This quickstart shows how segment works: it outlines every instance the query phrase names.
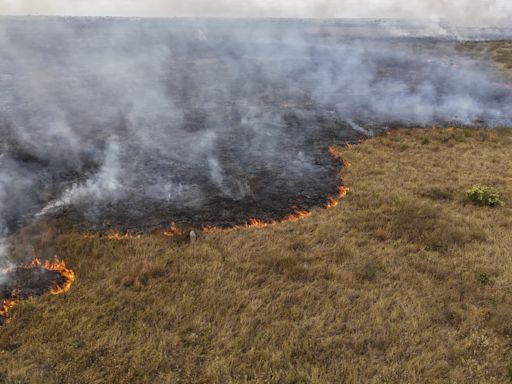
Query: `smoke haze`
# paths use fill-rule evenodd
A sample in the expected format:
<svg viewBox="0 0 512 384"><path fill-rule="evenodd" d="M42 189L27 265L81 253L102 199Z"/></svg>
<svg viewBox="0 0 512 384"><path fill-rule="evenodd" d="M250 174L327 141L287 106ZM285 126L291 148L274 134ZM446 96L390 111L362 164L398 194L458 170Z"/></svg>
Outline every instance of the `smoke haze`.
<svg viewBox="0 0 512 384"><path fill-rule="evenodd" d="M173 0L73 0L0 0L0 14L9 15L42 15L107 16L172 17L276 17L323 18L328 17L345 18L349 17L378 18L438 18L465 25L491 25L508 23L512 17L512 3L507 0L407 0L282 0L278 1L268 0L251 0L247 1L233 0L191 0L187 1Z"/></svg>
<svg viewBox="0 0 512 384"><path fill-rule="evenodd" d="M292 204L308 209L321 204L337 183L325 151L327 145L369 135L393 125L426 126L434 123L495 126L512 126L512 89L487 63L480 63L456 53L455 42L465 38L488 39L503 38L503 30L453 29L445 25L388 20L380 21L201 20L62 18L0 18L0 239L34 219L62 212L93 229L154 229L178 220L195 225L240 222L251 216L266 219L289 213ZM99 2L91 7L76 1L72 9L54 2L3 2L4 13L109 13L109 7L120 2ZM148 3L154 7L127 7L127 12L148 15L164 3ZM178 13L192 12L189 5L175 8ZM374 2L374 13L383 8L383 2ZM0 260L7 247L0 242ZM491 11L502 4L489 1ZM281 12L268 3L268 12ZM346 2L348 9L356 10L355 3ZM310 12L305 1L301 12ZM207 7L200 16L210 15ZM467 8L478 13L479 7ZM406 14L409 8L398 9Z"/></svg>

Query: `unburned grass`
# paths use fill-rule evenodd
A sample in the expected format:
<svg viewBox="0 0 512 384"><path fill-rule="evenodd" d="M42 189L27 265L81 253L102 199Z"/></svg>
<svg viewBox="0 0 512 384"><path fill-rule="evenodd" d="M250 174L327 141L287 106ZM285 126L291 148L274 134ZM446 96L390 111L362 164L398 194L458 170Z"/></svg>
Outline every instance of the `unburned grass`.
<svg viewBox="0 0 512 384"><path fill-rule="evenodd" d="M479 59L485 58L489 58L493 60L498 69L509 77L512 77L512 41L482 41L480 42L466 42L458 44L458 50L461 52L467 53Z"/></svg>

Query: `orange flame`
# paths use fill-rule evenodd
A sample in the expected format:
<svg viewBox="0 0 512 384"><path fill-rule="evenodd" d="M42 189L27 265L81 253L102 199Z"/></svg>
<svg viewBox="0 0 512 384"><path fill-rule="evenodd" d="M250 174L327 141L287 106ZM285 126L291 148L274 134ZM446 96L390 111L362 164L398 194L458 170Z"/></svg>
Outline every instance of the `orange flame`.
<svg viewBox="0 0 512 384"><path fill-rule="evenodd" d="M303 218L311 216L311 212L304 210L297 210L284 219L283 222L286 221L291 221L291 222L299 220Z"/></svg>
<svg viewBox="0 0 512 384"><path fill-rule="evenodd" d="M326 205L325 206L326 209L328 209L336 207L338 205L338 201L334 198L332 197L328 197L328 200Z"/></svg>
<svg viewBox="0 0 512 384"><path fill-rule="evenodd" d="M58 272L56 273L60 274L64 281L62 285L57 284L55 283L50 292L51 294L56 295L62 294L68 292L72 285L75 279L75 275L74 271L66 267L65 263L61 261L56 258L52 261L47 260L42 263L39 259L35 258L29 266L23 266L20 268L34 268L39 267L49 271Z"/></svg>
<svg viewBox="0 0 512 384"><path fill-rule="evenodd" d="M15 300L7 299L8 300L3 300L2 304L0 307L0 317L4 318L10 310L16 303L16 301Z"/></svg>
<svg viewBox="0 0 512 384"><path fill-rule="evenodd" d="M332 158L338 161L342 161L342 157L341 156L338 152L334 146L329 146L327 150L327 151Z"/></svg>
<svg viewBox="0 0 512 384"><path fill-rule="evenodd" d="M335 198L331 196L326 199L328 199L325 208L328 209L336 207L338 204L338 200L341 199L345 198L348 192L349 192L349 188L343 185L339 185L337 189L338 191L337 197ZM339 181L343 182L343 179Z"/></svg>
<svg viewBox="0 0 512 384"><path fill-rule="evenodd" d="M340 185L337 190L338 193L336 197L331 196L327 198L327 202L324 208L332 208L338 205L338 199L345 198L349 190L349 189L343 185L344 180L340 178ZM263 228L279 223L273 220L267 222L253 218L248 220L248 222L242 225L238 225L233 227L234 230L246 228ZM278 222L282 223L288 221L293 222L312 215L312 213L306 210L299 209L297 208L294 212ZM345 168L349 168L351 165L349 161L342 158L342 156L334 146L328 146L327 151L332 158L342 163ZM218 230L217 228L206 225L201 228L201 230L206 233L211 233ZM346 146L348 149L352 149L353 145L347 142Z"/></svg>
<svg viewBox="0 0 512 384"><path fill-rule="evenodd" d="M251 228L263 228L286 222L291 222L299 220L306 217L311 216L311 212L305 210L297 209L294 212L279 221L271 220L267 221L263 221L258 219L252 218L248 220L245 224L237 225L231 228L225 230L237 230ZM205 233L212 233L220 229L211 226L205 225L200 229Z"/></svg>
<svg viewBox="0 0 512 384"><path fill-rule="evenodd" d="M349 191L349 188L344 186L345 185L341 185L339 186L338 187L338 198L341 199L346 197Z"/></svg>
<svg viewBox="0 0 512 384"><path fill-rule="evenodd" d="M50 271L56 272L63 278L63 283L60 284L54 283L49 292L53 295L57 295L65 293L69 291L75 279L75 275L74 271L67 267L64 262L59 260L56 258L52 261L47 260L43 262L36 258L34 258L30 264L17 266L16 269L24 269L41 268ZM12 298L10 299L3 300L0 309L0 317L5 318L10 310L17 302L17 292L16 290L12 292Z"/></svg>
<svg viewBox="0 0 512 384"><path fill-rule="evenodd" d="M351 163L347 160L343 158L340 152L333 146L329 146L327 150L327 151L332 158L337 161L342 163L345 168L347 168L351 167ZM352 148L351 144L347 144L347 148Z"/></svg>
<svg viewBox="0 0 512 384"><path fill-rule="evenodd" d="M109 241L117 241L140 238L141 236L140 234L136 235L128 233L123 233L114 231L104 234L91 232L83 233L81 238L89 240L98 238L105 239Z"/></svg>
<svg viewBox="0 0 512 384"><path fill-rule="evenodd" d="M240 225L234 226L233 229L238 230L236 229L253 228L264 228L273 225L277 224L277 222L273 220L267 222L253 218L249 219L247 223ZM215 228L209 227L208 226L207 231L213 231L214 229Z"/></svg>
<svg viewBox="0 0 512 384"><path fill-rule="evenodd" d="M179 228L178 227L175 222L173 222L168 229L163 232L164 236L168 236L169 237L182 235L184 232Z"/></svg>
<svg viewBox="0 0 512 384"><path fill-rule="evenodd" d="M110 241L118 241L130 239L140 238L142 236L140 235L135 235L128 233L122 234L124 233L116 232L111 232L107 234L105 238Z"/></svg>
<svg viewBox="0 0 512 384"><path fill-rule="evenodd" d="M218 228L208 225L204 225L201 227L201 231L205 233L212 233L216 231L217 229Z"/></svg>
<svg viewBox="0 0 512 384"><path fill-rule="evenodd" d="M107 233L106 239L109 240L114 241L118 241L122 240L127 239L130 237L128 233L124 234L122 234L118 232L113 232L108 234Z"/></svg>

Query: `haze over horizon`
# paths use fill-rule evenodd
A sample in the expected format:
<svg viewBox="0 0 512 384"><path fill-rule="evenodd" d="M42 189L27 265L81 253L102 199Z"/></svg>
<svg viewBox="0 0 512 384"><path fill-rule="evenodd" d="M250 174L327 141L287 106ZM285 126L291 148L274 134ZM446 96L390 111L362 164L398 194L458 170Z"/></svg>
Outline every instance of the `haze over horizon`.
<svg viewBox="0 0 512 384"><path fill-rule="evenodd" d="M0 0L0 15L45 15L78 16L115 16L138 17L238 17L328 18L407 18L440 19L463 25L505 25L512 17L512 2L505 0L456 0L448 2L444 0L411 0L407 1L393 0L340 0L282 0L278 1L262 0L237 1L233 0L192 0L185 3L177 0L148 0L144 2L133 0L44 0Z"/></svg>

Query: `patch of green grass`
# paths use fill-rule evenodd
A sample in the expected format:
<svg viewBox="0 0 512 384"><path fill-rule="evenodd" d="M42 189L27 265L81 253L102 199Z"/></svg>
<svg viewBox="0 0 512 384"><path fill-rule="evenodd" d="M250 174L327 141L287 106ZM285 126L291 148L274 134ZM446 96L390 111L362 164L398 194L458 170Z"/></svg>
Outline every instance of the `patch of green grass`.
<svg viewBox="0 0 512 384"><path fill-rule="evenodd" d="M490 278L488 274L483 272L478 274L478 281L482 284L489 284L490 282Z"/></svg>
<svg viewBox="0 0 512 384"><path fill-rule="evenodd" d="M496 207L501 207L505 205L505 202L501 198L499 192L493 187L481 184L477 184L472 187L466 191L466 196L467 200L475 205L483 206Z"/></svg>

